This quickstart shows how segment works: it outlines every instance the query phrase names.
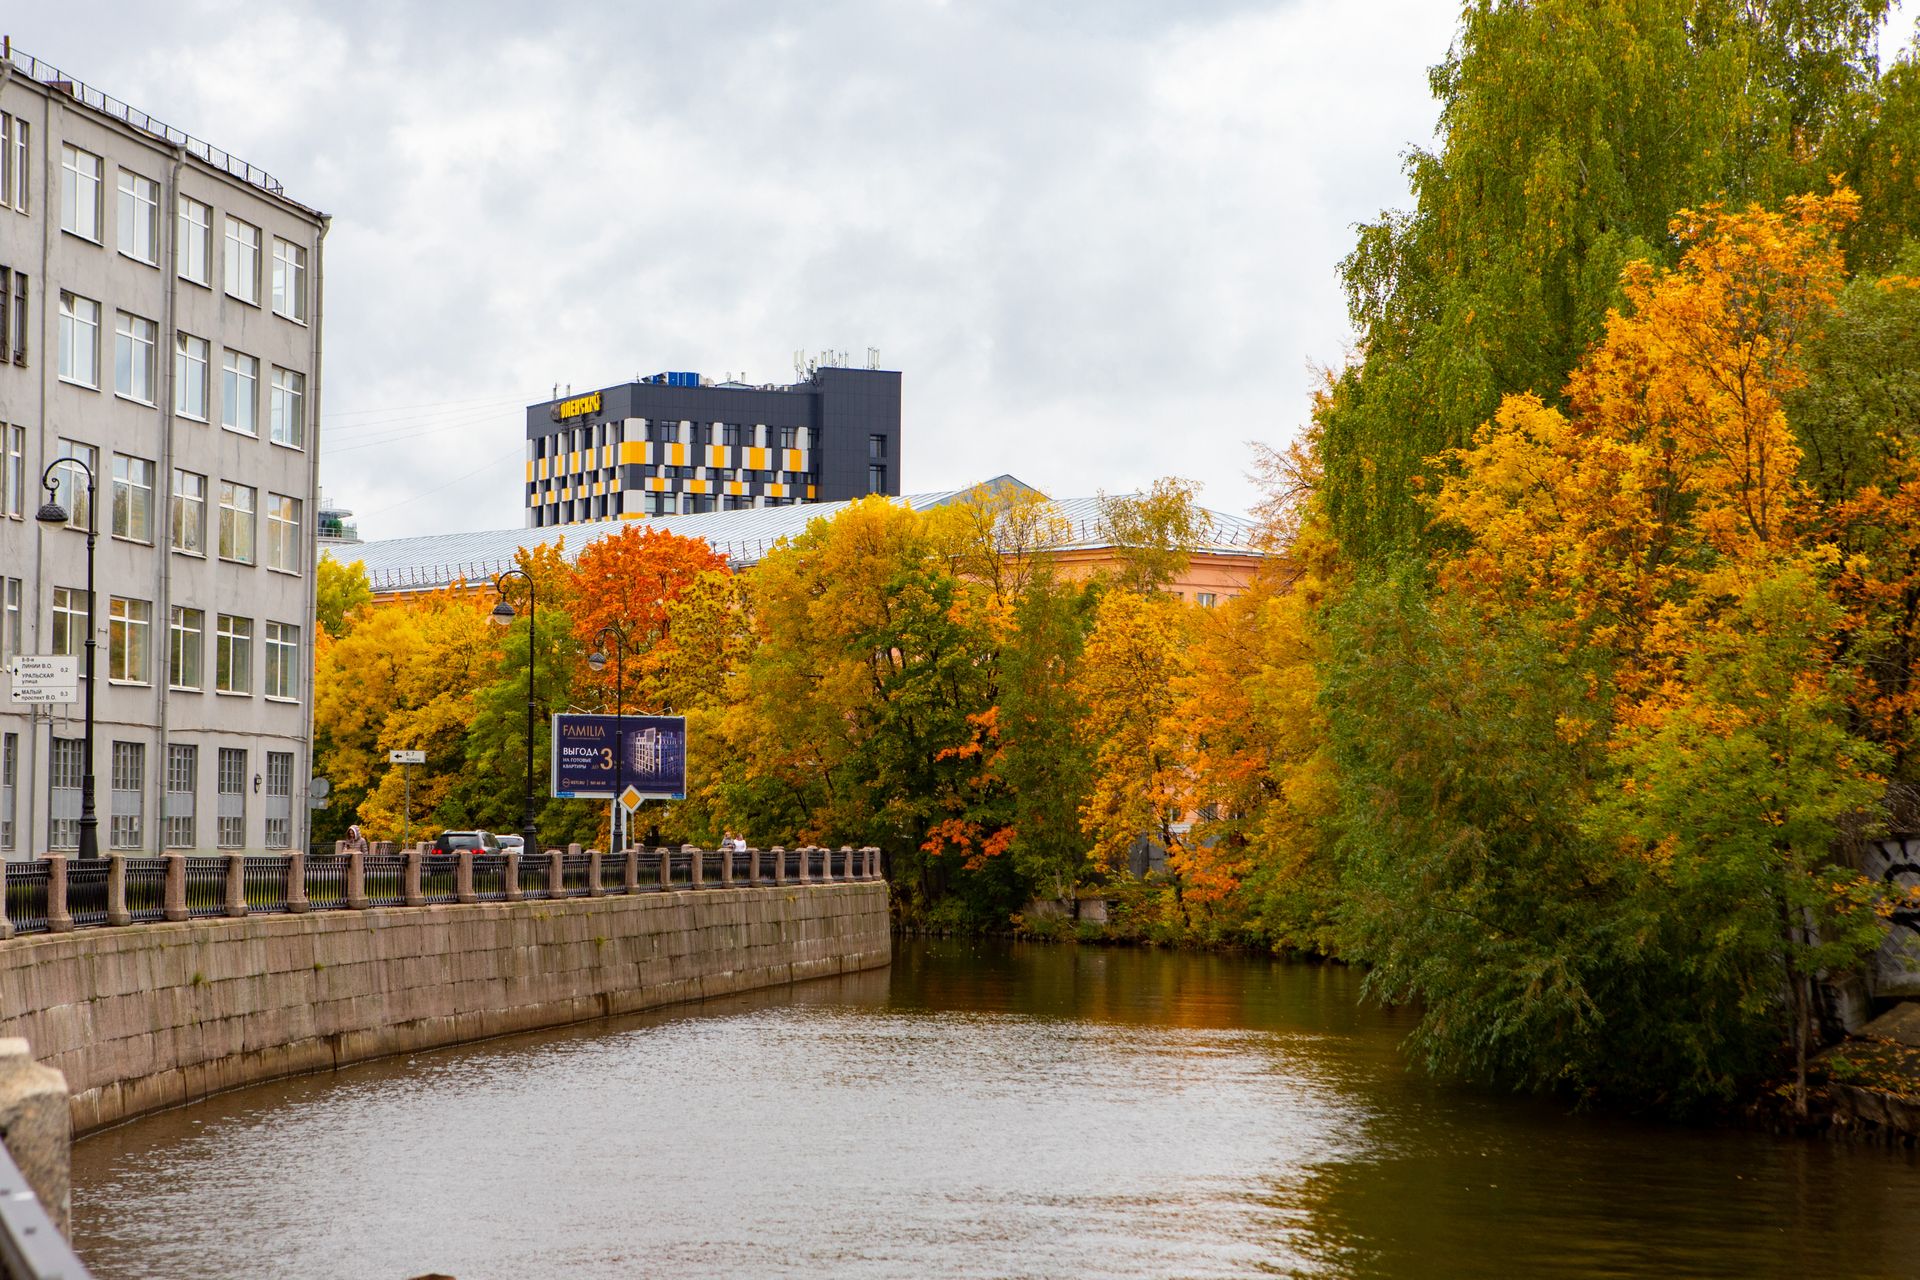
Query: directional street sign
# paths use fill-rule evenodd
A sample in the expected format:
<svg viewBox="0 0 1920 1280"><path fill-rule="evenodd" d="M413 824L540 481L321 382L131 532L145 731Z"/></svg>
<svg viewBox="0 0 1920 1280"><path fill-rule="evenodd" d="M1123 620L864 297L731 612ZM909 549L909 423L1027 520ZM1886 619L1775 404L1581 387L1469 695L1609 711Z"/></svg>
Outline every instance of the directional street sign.
<svg viewBox="0 0 1920 1280"><path fill-rule="evenodd" d="M394 764L413 765L424 764L426 757L424 750L389 750L389 763Z"/></svg>
<svg viewBox="0 0 1920 1280"><path fill-rule="evenodd" d="M58 704L79 701L78 659L70 656L20 655L8 661L9 697L12 703Z"/></svg>
<svg viewBox="0 0 1920 1280"><path fill-rule="evenodd" d="M618 798L621 805L630 812L636 810L646 797L632 785L628 785Z"/></svg>

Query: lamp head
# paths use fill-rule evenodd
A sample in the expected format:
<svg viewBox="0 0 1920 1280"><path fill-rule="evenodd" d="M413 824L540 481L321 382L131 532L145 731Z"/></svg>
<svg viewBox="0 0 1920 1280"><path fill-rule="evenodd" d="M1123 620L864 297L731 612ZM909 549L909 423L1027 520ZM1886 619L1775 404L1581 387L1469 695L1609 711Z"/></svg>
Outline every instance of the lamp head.
<svg viewBox="0 0 1920 1280"><path fill-rule="evenodd" d="M61 525L69 522L69 514L65 507L51 498L41 505L36 514L37 522L50 525Z"/></svg>
<svg viewBox="0 0 1920 1280"><path fill-rule="evenodd" d="M586 659L590 668L597 673L604 671L607 664L607 658L604 652L596 650Z"/></svg>
<svg viewBox="0 0 1920 1280"><path fill-rule="evenodd" d="M491 611L490 618L495 625L505 626L511 623L515 616L515 612L510 604L502 598Z"/></svg>

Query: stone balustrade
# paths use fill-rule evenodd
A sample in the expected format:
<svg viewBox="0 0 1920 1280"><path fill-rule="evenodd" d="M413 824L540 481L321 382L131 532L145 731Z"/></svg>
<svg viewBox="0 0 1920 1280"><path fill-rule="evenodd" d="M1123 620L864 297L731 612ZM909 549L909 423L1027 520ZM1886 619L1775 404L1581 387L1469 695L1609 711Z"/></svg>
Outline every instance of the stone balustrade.
<svg viewBox="0 0 1920 1280"><path fill-rule="evenodd" d="M61 855L4 864L4 892L0 894L0 940L21 934L267 913L283 913L581 897L773 885L872 881L881 878L880 851L874 847L708 850L687 846L608 854L575 844L526 857L517 852L436 854L424 843L400 852L385 843L363 852L340 843L333 854L112 856L83 862Z"/></svg>

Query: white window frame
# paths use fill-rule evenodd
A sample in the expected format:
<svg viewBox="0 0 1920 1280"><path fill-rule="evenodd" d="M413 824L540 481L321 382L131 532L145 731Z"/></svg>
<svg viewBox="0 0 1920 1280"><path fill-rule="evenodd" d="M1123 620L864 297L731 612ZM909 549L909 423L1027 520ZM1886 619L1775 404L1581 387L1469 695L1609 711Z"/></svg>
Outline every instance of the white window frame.
<svg viewBox="0 0 1920 1280"><path fill-rule="evenodd" d="M177 415L202 422L209 422L209 380L210 342L182 331L176 333L175 354L175 411ZM197 407L193 398L197 392Z"/></svg>
<svg viewBox="0 0 1920 1280"><path fill-rule="evenodd" d="M252 305L259 306L259 294L261 259L261 231L259 227L227 214L225 219L223 288L227 295Z"/></svg>
<svg viewBox="0 0 1920 1280"><path fill-rule="evenodd" d="M257 438L258 422L259 358L228 348L223 348L222 416L221 424L224 429Z"/></svg>
<svg viewBox="0 0 1920 1280"><path fill-rule="evenodd" d="M170 543L172 551L204 558L206 554L208 483L207 476L175 467L172 478L172 509L170 515Z"/></svg>
<svg viewBox="0 0 1920 1280"><path fill-rule="evenodd" d="M152 461L116 452L112 457L111 500L111 536L147 544L153 541L154 494L156 467Z"/></svg>
<svg viewBox="0 0 1920 1280"><path fill-rule="evenodd" d="M26 477L24 461L25 431L24 425L0 424L0 515L19 517L24 516L24 498L26 490Z"/></svg>
<svg viewBox="0 0 1920 1280"><path fill-rule="evenodd" d="M299 696L299 661L300 628L294 625L269 621L264 624L264 697L274 701L297 701Z"/></svg>
<svg viewBox="0 0 1920 1280"><path fill-rule="evenodd" d="M255 487L224 480L220 482L219 511L218 555L221 560L244 564L255 564L257 556L256 535L258 492Z"/></svg>
<svg viewBox="0 0 1920 1280"><path fill-rule="evenodd" d="M267 525L266 567L270 570L302 577L302 542L300 534L303 514L301 499L269 492L266 505Z"/></svg>
<svg viewBox="0 0 1920 1280"><path fill-rule="evenodd" d="M85 531L90 523L93 492L83 481L83 474L77 467L63 467L54 468L54 499L69 512L68 528ZM99 451L95 446L62 437L58 442L56 460L78 460L86 466L86 474L92 475L96 487L100 476Z"/></svg>
<svg viewBox="0 0 1920 1280"><path fill-rule="evenodd" d="M109 602L108 678L112 683L146 685L151 683L151 661L152 601L112 595Z"/></svg>
<svg viewBox="0 0 1920 1280"><path fill-rule="evenodd" d="M115 740L111 743L109 785L109 848L116 850L139 850L143 845L143 819L145 743Z"/></svg>
<svg viewBox="0 0 1920 1280"><path fill-rule="evenodd" d="M303 372L272 366L269 423L271 443L295 449L304 449L304 422L305 380Z"/></svg>
<svg viewBox="0 0 1920 1280"><path fill-rule="evenodd" d="M178 198L176 215L178 244L176 251L178 255L177 271L179 278L211 288L211 235L212 207L182 193Z"/></svg>
<svg viewBox="0 0 1920 1280"><path fill-rule="evenodd" d="M120 310L116 315L115 378L115 395L150 406L156 402L156 353L158 328L156 322Z"/></svg>
<svg viewBox="0 0 1920 1280"><path fill-rule="evenodd" d="M121 255L148 265L159 266L159 224L160 186L155 180L122 168L118 175L118 250Z"/></svg>
<svg viewBox="0 0 1920 1280"><path fill-rule="evenodd" d="M62 289L60 295L58 375L61 381L97 390L99 385L99 335L101 304L97 301Z"/></svg>
<svg viewBox="0 0 1920 1280"><path fill-rule="evenodd" d="M62 144L62 177L61 230L97 244L101 242L101 191L104 168L102 157L70 144Z"/></svg>
<svg viewBox="0 0 1920 1280"><path fill-rule="evenodd" d="M0 661L20 655L24 652L24 580L16 577L0 578Z"/></svg>
<svg viewBox="0 0 1920 1280"><path fill-rule="evenodd" d="M163 798L163 844L166 849L190 850L196 847L195 824L195 803L197 787L197 745L172 743L165 747L166 788Z"/></svg>
<svg viewBox="0 0 1920 1280"><path fill-rule="evenodd" d="M206 629L205 610L177 605L170 608L169 622L168 687L174 690L200 692L204 686L204 648Z"/></svg>
<svg viewBox="0 0 1920 1280"><path fill-rule="evenodd" d="M30 123L22 117L0 112L0 207L7 207L24 214L28 212L28 199L30 188Z"/></svg>
<svg viewBox="0 0 1920 1280"><path fill-rule="evenodd" d="M276 236L273 240L272 292L271 299L274 313L296 323L305 324L307 317L306 289L307 267L307 248Z"/></svg>
<svg viewBox="0 0 1920 1280"><path fill-rule="evenodd" d="M48 635L48 651L55 656L79 656L83 650L87 621L86 594L83 588L53 586L50 597L50 623Z"/></svg>
<svg viewBox="0 0 1920 1280"><path fill-rule="evenodd" d="M232 615L216 614L215 691L222 694L251 696L252 691L251 652L253 635L253 619ZM233 678L237 672L240 678L237 685Z"/></svg>

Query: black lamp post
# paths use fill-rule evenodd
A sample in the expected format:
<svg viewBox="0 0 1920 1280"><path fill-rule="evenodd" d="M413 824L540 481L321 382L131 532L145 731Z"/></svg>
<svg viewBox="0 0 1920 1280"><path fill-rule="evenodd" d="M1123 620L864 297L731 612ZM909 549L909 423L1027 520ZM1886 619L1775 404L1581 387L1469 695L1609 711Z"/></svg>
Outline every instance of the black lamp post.
<svg viewBox="0 0 1920 1280"><path fill-rule="evenodd" d="M530 855L538 852L538 840L535 826L534 769L533 751L535 716L535 642L536 598L533 579L524 569L507 569L495 577L494 585L501 598L491 613L492 621L503 626L510 624L516 613L505 598L503 583L509 577L517 576L526 580L528 593L529 644L527 709L525 737L526 765L522 835L525 853Z"/></svg>
<svg viewBox="0 0 1920 1280"><path fill-rule="evenodd" d="M50 462L43 472L42 482L49 496L36 513L37 522L48 525L63 525L69 522L69 511L59 503L54 471L61 466L76 466L86 475L88 520L86 532L86 630L84 642L84 719L83 766L78 856L82 859L98 857L94 762L95 689L95 551L97 540L97 481L92 467L78 458L63 458Z"/></svg>
<svg viewBox="0 0 1920 1280"><path fill-rule="evenodd" d="M625 841L624 824L617 820L618 807L623 803L620 798L625 789L624 780L623 673L624 656L628 641L626 630L619 623L609 623L596 634L596 651L589 656L588 664L596 673L604 670L607 660L604 650L607 638L611 636L614 642L615 688L615 716L617 724L615 738L615 771L614 804L610 808L610 823L609 842L611 853L623 853Z"/></svg>

